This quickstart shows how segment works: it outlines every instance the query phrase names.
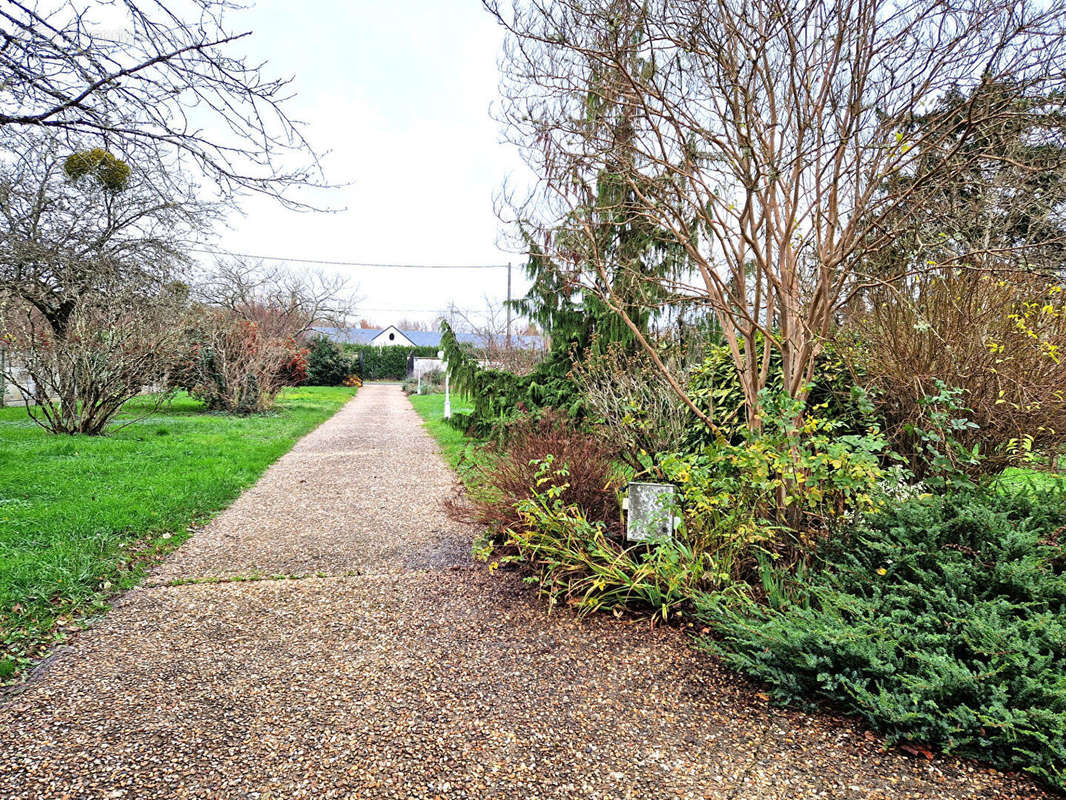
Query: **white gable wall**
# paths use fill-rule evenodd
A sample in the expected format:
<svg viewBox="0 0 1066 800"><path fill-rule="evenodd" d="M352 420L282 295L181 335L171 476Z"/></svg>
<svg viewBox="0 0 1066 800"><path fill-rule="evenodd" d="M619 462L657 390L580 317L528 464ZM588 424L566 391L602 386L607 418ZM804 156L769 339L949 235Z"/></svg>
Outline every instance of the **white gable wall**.
<svg viewBox="0 0 1066 800"><path fill-rule="evenodd" d="M403 334L399 329L394 326L389 326L378 334L371 342L372 345L379 346L402 346L413 347L414 343Z"/></svg>

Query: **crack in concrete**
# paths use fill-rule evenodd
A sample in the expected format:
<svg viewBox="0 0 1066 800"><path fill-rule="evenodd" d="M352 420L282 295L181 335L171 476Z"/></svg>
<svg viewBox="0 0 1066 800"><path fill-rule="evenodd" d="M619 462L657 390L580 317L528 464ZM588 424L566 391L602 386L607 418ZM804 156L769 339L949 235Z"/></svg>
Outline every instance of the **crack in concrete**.
<svg viewBox="0 0 1066 800"><path fill-rule="evenodd" d="M245 573L230 575L175 579L160 583L144 584L139 589L148 590L196 585L266 582L299 581L318 578L339 580L353 577L373 579L401 575L412 575L476 570L479 565L471 564L384 571L370 571L354 570L338 573L314 572L310 573L276 574Z"/></svg>

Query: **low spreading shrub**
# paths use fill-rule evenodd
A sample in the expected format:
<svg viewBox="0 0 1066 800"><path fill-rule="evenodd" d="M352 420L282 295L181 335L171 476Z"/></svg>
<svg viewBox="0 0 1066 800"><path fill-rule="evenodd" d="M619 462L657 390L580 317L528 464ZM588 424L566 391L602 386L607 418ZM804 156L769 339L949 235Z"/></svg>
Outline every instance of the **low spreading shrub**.
<svg viewBox="0 0 1066 800"><path fill-rule="evenodd" d="M1066 786L1066 543L1066 500L1060 492L1011 495L976 489L970 493L908 499L870 516L864 524L824 545L814 568L799 573L787 591L769 591L765 605L735 594L704 599L701 614L715 634L703 644L742 671L768 684L776 700L797 703L826 700L862 717L891 741L907 740L989 762L1003 768L1025 770L1061 788Z"/></svg>
<svg viewBox="0 0 1066 800"><path fill-rule="evenodd" d="M430 370L422 375L421 382L421 388L424 393L439 393L444 391L445 385L445 373L441 370Z"/></svg>

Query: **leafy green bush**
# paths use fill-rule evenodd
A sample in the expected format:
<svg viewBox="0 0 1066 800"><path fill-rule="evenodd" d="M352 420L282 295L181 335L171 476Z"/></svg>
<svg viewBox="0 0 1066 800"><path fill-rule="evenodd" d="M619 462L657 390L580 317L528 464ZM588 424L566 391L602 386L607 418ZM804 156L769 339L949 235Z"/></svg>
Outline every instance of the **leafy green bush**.
<svg viewBox="0 0 1066 800"><path fill-rule="evenodd" d="M616 608L632 600L634 612L650 609L665 616L699 591L725 590L748 581L759 581L761 570L784 572L807 559L826 532L857 514L881 507L897 478L879 464L884 442L874 430L863 436L833 436L840 423L800 414L798 401L763 392L763 426L759 433L747 431L741 445L722 442L698 455L665 453L654 460L645 456L647 472L675 483L684 524L672 541L626 549L620 542L621 529L608 445L566 426L558 429L527 423L509 440L506 452L480 462L469 496L474 510L465 519L490 527L518 555L510 560L528 564L553 600L561 596L583 609ZM545 474L545 463L561 467ZM675 587L663 595L663 585Z"/></svg>
<svg viewBox="0 0 1066 800"><path fill-rule="evenodd" d="M708 554L714 567L708 573L718 588L751 578L760 558L783 559L786 566L808 557L819 537L855 514L877 509L900 478L881 464L886 443L874 426L861 435L841 433L842 422L802 411L802 403L766 389L761 394L761 428L757 432L744 427L739 442L721 441L704 447L699 453L663 454L655 462L661 475L677 485L685 523L685 535L696 551Z"/></svg>
<svg viewBox="0 0 1066 800"><path fill-rule="evenodd" d="M340 346L325 336L317 336L312 341L307 357L307 375L306 384L316 386L338 386L342 384L347 376L353 372L352 361L344 355Z"/></svg>
<svg viewBox="0 0 1066 800"><path fill-rule="evenodd" d="M790 592L770 591L768 605L724 594L702 601L701 615L716 634L704 644L736 668L768 684L778 701L804 703L823 698L859 715L892 741L909 740L1034 774L1061 788L1066 786L1066 547L1061 534L1066 521L1066 500L1060 492L1007 495L977 490L948 496L913 498L873 515L851 535L826 545L816 568L800 574Z"/></svg>
<svg viewBox="0 0 1066 800"><path fill-rule="evenodd" d="M519 523L507 530L507 542L516 552L502 558L503 562L517 564L532 571L531 581L537 582L552 605L562 602L584 613L630 609L651 612L665 619L674 614L693 596L703 577L703 561L680 542L653 541L625 548L617 539L609 537L603 521L591 522L578 506L565 504L563 498L569 490L569 469L557 466L553 456L534 462L536 477L528 496L517 503Z"/></svg>
<svg viewBox="0 0 1066 800"><path fill-rule="evenodd" d="M912 476L937 489L953 488L966 489L973 485L967 471L980 475L984 467L984 454L980 452L980 442L971 445L962 441L965 436L980 427L968 417L973 413L962 403L963 389L948 386L939 379L933 382L936 394L925 394L917 400L912 418L901 426L907 441L907 446L902 448Z"/></svg>
<svg viewBox="0 0 1066 800"><path fill-rule="evenodd" d="M713 344L706 347L703 362L690 371L687 390L695 405L712 418L728 439L738 443L747 427L744 397L731 354L726 344ZM841 433L862 434L871 423L874 407L862 389L856 385L855 379L844 360L828 344L826 351L819 357L807 401L807 407L836 422ZM714 433L702 425L692 425L684 441L684 450L696 450L701 446L715 441ZM767 391L777 395L782 392L780 352L772 347Z"/></svg>
<svg viewBox="0 0 1066 800"><path fill-rule="evenodd" d="M502 560L527 566L553 603L562 599L584 611L621 608L668 617L688 607L699 592L729 590L767 574L785 574L789 568L804 561L827 530L860 512L881 507L892 476L878 463L883 442L877 435L832 437L837 424L806 415L797 429L798 403L766 392L762 404L766 417L760 434L748 432L742 445L724 442L698 456L668 454L648 463L648 470L675 483L684 524L672 540L627 547L621 542L621 527L610 477L610 449L596 440L563 431L554 437L538 427L526 427L530 435L511 438L507 454L484 460L470 495L476 512L466 518L502 533L503 547L490 548L491 539L484 539L481 555L512 551Z"/></svg>

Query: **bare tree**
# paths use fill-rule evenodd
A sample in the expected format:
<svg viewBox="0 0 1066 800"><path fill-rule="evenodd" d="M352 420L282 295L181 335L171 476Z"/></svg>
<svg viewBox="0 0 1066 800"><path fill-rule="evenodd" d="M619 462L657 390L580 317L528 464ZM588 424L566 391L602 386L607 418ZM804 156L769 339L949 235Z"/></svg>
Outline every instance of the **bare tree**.
<svg viewBox="0 0 1066 800"><path fill-rule="evenodd" d="M433 331L437 328L435 324L424 320L406 319L399 320L395 326L401 330L405 330L427 332Z"/></svg>
<svg viewBox="0 0 1066 800"><path fill-rule="evenodd" d="M295 271L279 266L267 266L260 262L236 258L218 260L212 270L203 275L193 284L192 297L205 305L227 310L239 317L255 322L268 329L269 335L281 335L299 339L316 326L348 328L358 300L356 287L351 287L347 278L318 271Z"/></svg>
<svg viewBox="0 0 1066 800"><path fill-rule="evenodd" d="M71 151L53 137L44 134L19 153L6 152L0 164L0 296L19 299L36 309L58 338L63 336L71 315L85 296L111 293L120 282L136 286L139 291L159 291L169 282L180 278L188 242L203 231L214 218L214 208L181 195L160 193L157 165L128 164L103 150ZM117 174L109 176L99 168L109 166Z"/></svg>
<svg viewBox="0 0 1066 800"><path fill-rule="evenodd" d="M182 282L182 244L212 216L210 207L162 195L143 167L130 165L99 148L64 154L61 144L44 135L29 150L0 162L0 315L8 345L17 355L12 366L26 368L28 382L13 368L5 375L32 402L31 417L52 432L99 434L128 399L165 376L168 357L175 349L180 307L186 302L187 288Z"/></svg>
<svg viewBox="0 0 1066 800"><path fill-rule="evenodd" d="M1029 244L1024 237L1009 242L969 241L932 265L904 259L885 273L880 258L911 226L900 210L920 191L947 179L965 163L1004 157L974 133L1018 114L1017 97L1033 93L1062 102L1064 49L1066 8L1041 2L1006 0L943 2L879 0L654 0L638 4L617 0L516 1L509 7L487 0L485 4L509 33L505 59L503 119L539 180L529 200L515 208L524 231L540 230L545 253L573 285L603 298L623 319L692 411L713 427L714 421L694 406L626 308L632 295L616 296L617 270L626 268L601 248L603 224L622 213L663 230L684 251L690 270L679 279L656 278L681 304L709 308L719 320L741 382L750 424L758 426L759 392L767 386L773 349L780 353L785 390L803 399L819 352L843 304L866 287L926 268L1026 269ZM605 201L604 183L625 187L615 208ZM633 280L648 280L647 273L633 270ZM941 103L952 92L957 103Z"/></svg>
<svg viewBox="0 0 1066 800"><path fill-rule="evenodd" d="M964 141L958 135L941 141L920 137L918 146L936 147L936 153L915 153L917 159L944 160L945 175L912 188L913 174L895 174L888 179L894 193L906 199L893 209L892 228L903 233L868 261L871 272L892 276L903 265L944 264L948 270L998 247L998 258L1013 256L1033 272L1061 278L1066 246L1066 119L1061 96L1043 96L1039 90L1019 91L1016 86L983 85L984 99L977 102L1001 106L1003 113L992 116L974 114L962 92L955 90L948 92L928 114L916 115L909 130L922 130L927 124L952 125L951 115L956 113L955 128L967 127ZM878 288L872 291L883 302L887 291Z"/></svg>
<svg viewBox="0 0 1066 800"><path fill-rule="evenodd" d="M514 336L508 337L508 315L504 303L495 302L485 295L483 310L475 314L461 309L452 304L443 316L453 330L473 334L476 340L476 347L479 353L479 359L510 372L521 375L529 373L537 363L545 357L545 347L514 347Z"/></svg>
<svg viewBox="0 0 1066 800"><path fill-rule="evenodd" d="M238 413L260 413L269 409L283 386L298 384L307 377L306 347L302 343L315 324L346 328L356 299L343 278L316 272L299 273L237 259L219 262L213 271L196 282L191 293L196 303L187 321L185 337L188 344L179 368L171 375L172 386L183 388L204 401L209 408Z"/></svg>
<svg viewBox="0 0 1066 800"><path fill-rule="evenodd" d="M229 27L242 4L233 0L184 0L175 3L120 0L110 3L92 3L85 0L0 0L0 69L4 76L4 98L0 108L0 128L50 131L80 143L88 136L132 162L158 161L180 167L192 164L216 183L224 197L249 188L291 202L283 193L294 185L322 182L319 166L299 126L284 109L291 92L289 79L267 77L262 64L251 61L238 50L250 32ZM305 163L284 165L294 153Z"/></svg>

